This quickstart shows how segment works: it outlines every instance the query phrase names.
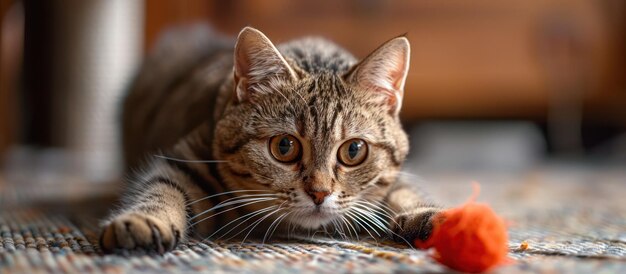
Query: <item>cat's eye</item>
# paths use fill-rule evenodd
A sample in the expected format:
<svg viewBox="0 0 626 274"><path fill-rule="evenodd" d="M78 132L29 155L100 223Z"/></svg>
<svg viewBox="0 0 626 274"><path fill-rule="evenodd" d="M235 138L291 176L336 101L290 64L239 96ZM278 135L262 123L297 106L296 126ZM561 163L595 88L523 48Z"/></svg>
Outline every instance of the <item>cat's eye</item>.
<svg viewBox="0 0 626 274"><path fill-rule="evenodd" d="M271 138L269 144L269 148L270 152L275 159L279 161L284 163L288 163L296 161L301 157L301 153L302 149L301 144L295 136L284 134L286 135L281 135L275 136Z"/></svg>
<svg viewBox="0 0 626 274"><path fill-rule="evenodd" d="M340 147L338 151L338 158L341 163L347 166L355 166L360 164L366 159L368 152L368 148L367 144L364 140L360 139L352 139L343 143Z"/></svg>

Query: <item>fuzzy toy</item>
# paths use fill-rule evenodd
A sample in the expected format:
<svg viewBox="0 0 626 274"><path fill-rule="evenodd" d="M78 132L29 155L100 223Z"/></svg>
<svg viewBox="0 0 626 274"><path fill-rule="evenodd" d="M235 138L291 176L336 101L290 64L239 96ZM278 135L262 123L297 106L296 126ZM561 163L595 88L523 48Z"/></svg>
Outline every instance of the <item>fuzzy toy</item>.
<svg viewBox="0 0 626 274"><path fill-rule="evenodd" d="M432 235L425 241L415 240L415 246L422 249L434 248L436 252L433 256L439 262L455 270L476 273L486 271L497 265L505 264L508 251L508 240L506 226L504 220L498 216L488 205L473 202L478 195L479 189L478 184L474 184L474 193L467 203L459 207L447 210L435 216Z"/></svg>

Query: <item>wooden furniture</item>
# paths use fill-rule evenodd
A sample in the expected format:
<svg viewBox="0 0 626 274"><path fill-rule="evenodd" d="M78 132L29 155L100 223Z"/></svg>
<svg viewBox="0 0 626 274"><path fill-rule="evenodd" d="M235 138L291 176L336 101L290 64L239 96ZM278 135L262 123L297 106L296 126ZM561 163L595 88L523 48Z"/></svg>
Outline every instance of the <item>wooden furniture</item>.
<svg viewBox="0 0 626 274"><path fill-rule="evenodd" d="M339 43L359 57L364 56L389 38L406 33L412 44L412 57L402 116L407 121L430 119L528 119L543 123L579 124L583 120L589 124L626 129L626 26L626 2L619 0L526 1L520 0L503 1L495 0L466 1L462 0L386 1L381 0L311 1L265 0L261 1L245 0L224 1L216 0L151 0L139 2L144 4L144 49L149 49L163 30L169 26L197 22L208 22L220 31L235 36L242 27L248 25L262 29L275 43L306 35L323 35ZM51 145L50 131L56 130L48 120L52 115L50 93L53 58L50 42L63 37L50 34L51 25L44 22L53 19L49 8L31 8L30 23L22 26L31 34L24 37L30 46L10 45L14 50L7 54L7 29L11 29L7 13L14 3L51 7L55 2L2 0L2 68L0 72L0 151L17 140L42 145ZM21 70L21 49L30 54Z"/></svg>
<svg viewBox="0 0 626 274"><path fill-rule="evenodd" d="M624 87L624 54L622 37L626 35L622 16L624 4L619 1L508 1L488 0L467 2L462 0L428 1L385 1L379 0L323 1L295 1L281 0L259 1L146 1L146 45L152 45L162 27L176 23L208 21L222 31L235 35L244 26L249 25L260 29L273 40L278 42L308 34L322 35L334 40L361 58L384 41L406 32L412 44L411 72L407 83L403 114L406 119L440 118L494 118L501 119L518 118L544 121L555 98L554 91L560 89L558 81L550 70L554 70L552 56L564 53L572 66L582 66L584 70L565 72L575 84L584 85L582 110L585 118L626 126L626 91Z"/></svg>

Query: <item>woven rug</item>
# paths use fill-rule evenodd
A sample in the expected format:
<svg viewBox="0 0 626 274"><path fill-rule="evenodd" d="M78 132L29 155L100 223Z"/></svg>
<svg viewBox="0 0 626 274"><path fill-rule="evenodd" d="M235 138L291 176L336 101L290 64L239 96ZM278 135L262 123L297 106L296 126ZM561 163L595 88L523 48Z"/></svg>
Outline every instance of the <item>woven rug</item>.
<svg viewBox="0 0 626 274"><path fill-rule="evenodd" d="M0 273L186 273L199 272L222 273L427 273L442 273L450 271L434 262L426 252L385 241L366 239L350 242L316 236L285 240L274 240L268 243L192 241L165 255L151 254L130 254L102 255L97 243L97 220L108 206L106 200L96 198L38 202L36 197L47 197L50 201L50 194L44 189L31 188L30 192L6 188L7 181L3 183L0 217ZM463 203L471 193L470 179L479 179L482 191L479 201L489 202L509 223L510 251L511 264L495 269L499 273L533 272L537 273L626 273L626 172L617 169L579 168L551 168L543 170L513 174L482 173L457 175L442 174L427 174L414 179L437 200L453 205ZM519 248L523 240L529 244L527 249ZM57 185L56 192L63 193Z"/></svg>

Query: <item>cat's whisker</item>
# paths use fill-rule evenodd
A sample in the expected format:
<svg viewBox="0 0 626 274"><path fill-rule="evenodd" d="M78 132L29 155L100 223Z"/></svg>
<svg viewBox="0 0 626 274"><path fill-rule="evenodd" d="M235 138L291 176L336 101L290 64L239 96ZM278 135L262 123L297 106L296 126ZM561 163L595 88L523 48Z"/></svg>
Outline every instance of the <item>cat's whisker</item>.
<svg viewBox="0 0 626 274"><path fill-rule="evenodd" d="M281 224L279 223L287 219L287 217L292 213L290 212L286 214L285 217L284 216L280 222L279 220L279 222L274 228L270 234L269 238L270 236L270 239L273 235L275 231L278 227Z"/></svg>
<svg viewBox="0 0 626 274"><path fill-rule="evenodd" d="M382 230L394 235L403 240L409 246L412 248L413 248L410 242L405 239L405 238L394 232L394 231L380 223L380 221L385 221L378 216L373 213L369 213L369 214L366 212L363 213L366 214L370 216L372 218L378 219L379 220L378 225L379 223L378 227Z"/></svg>
<svg viewBox="0 0 626 274"><path fill-rule="evenodd" d="M264 210L264 211L254 215L255 216L251 216L245 220L239 223L241 224L245 223L251 219L261 214L269 214L274 213L277 209L278 211L278 205L274 205L276 206L272 206L272 208L268 210ZM258 219L254 221L250 224L233 235L225 239L225 241L228 241L239 235L244 232L249 228L257 223L257 222L262 221L260 217L259 219ZM269 213L268 212L268 211L273 211ZM226 236L226 233L225 235L222 236ZM221 235L220 238L222 237Z"/></svg>
<svg viewBox="0 0 626 274"><path fill-rule="evenodd" d="M320 230L315 230L317 231L314 231L310 238L310 240L314 240L312 239L315 238L318 233L322 233L321 232Z"/></svg>
<svg viewBox="0 0 626 274"><path fill-rule="evenodd" d="M371 200L363 199L359 201L361 201L366 202L373 205L378 207L383 208L391 213L391 214L395 215L399 214L396 211L383 202L381 201L375 200Z"/></svg>
<svg viewBox="0 0 626 274"><path fill-rule="evenodd" d="M281 215L274 219L274 221L267 227L266 232L262 240L262 244L264 245L266 240L269 233L272 229L275 224L287 213L282 213Z"/></svg>
<svg viewBox="0 0 626 274"><path fill-rule="evenodd" d="M154 157L172 161L188 163L223 163L228 162L230 161L222 160L192 160L176 158L166 156L162 155L156 155L155 153Z"/></svg>
<svg viewBox="0 0 626 274"><path fill-rule="evenodd" d="M279 198L280 196L279 194L271 193L265 193L261 194L252 194L240 195L236 197L230 198L219 203L215 205L215 207L229 203L232 201L236 201L249 198L266 198L272 197Z"/></svg>
<svg viewBox="0 0 626 274"><path fill-rule="evenodd" d="M186 206L189 206L202 201L216 197L226 195L235 193L252 192L272 192L269 190L235 190L233 191L229 191L211 195L203 197L193 201L186 204ZM242 195L238 196L236 197L242 197Z"/></svg>
<svg viewBox="0 0 626 274"><path fill-rule="evenodd" d="M217 230L212 234L205 238L205 240L211 238L217 234L223 229L243 218L247 218L246 219L240 222L235 226L233 227L228 231L224 233L219 238L215 239L218 240L224 236L228 235L228 234L241 225L245 223L256 216L257 216L268 211L276 209L279 205L274 205L268 207L251 212L237 218L231 221L225 225L221 228Z"/></svg>
<svg viewBox="0 0 626 274"><path fill-rule="evenodd" d="M323 230L326 235L326 236L330 236L329 235L326 225L328 224L323 224L322 226Z"/></svg>
<svg viewBox="0 0 626 274"><path fill-rule="evenodd" d="M338 235L341 236L341 234L334 220L334 219L330 221L329 225L332 225L332 229L331 231L332 233L331 234L333 238L336 234L340 234Z"/></svg>
<svg viewBox="0 0 626 274"><path fill-rule="evenodd" d="M374 205L378 207L381 207L387 210L391 213L393 214L397 214L397 212L387 205L387 203L380 201L376 199L371 200L369 199L360 199L359 201L367 202L368 203Z"/></svg>
<svg viewBox="0 0 626 274"><path fill-rule="evenodd" d="M283 205L288 201L286 200L280 204L277 209L269 213L265 213L267 214L261 218L259 218L259 220L254 221L254 222L243 229L238 233L227 239L231 239L236 236L250 228L250 229L246 235L241 242L243 244L253 230L262 222L267 218L273 214L281 210Z"/></svg>
<svg viewBox="0 0 626 274"><path fill-rule="evenodd" d="M288 201L285 201L279 205L278 209L275 210L267 214L263 217L256 221L252 224L250 225L254 225L244 237L241 243L243 244L252 231L261 223L266 219L277 212L279 212L282 208L282 206ZM249 226L244 229L244 231L249 227Z"/></svg>
<svg viewBox="0 0 626 274"><path fill-rule="evenodd" d="M381 228L380 223L377 223L378 219L373 218L371 214L363 213L363 211L358 208L354 207L354 213L360 216L365 223L369 227L380 237L381 236L378 232L377 228L382 229L380 230L385 231L385 227L384 226Z"/></svg>
<svg viewBox="0 0 626 274"><path fill-rule="evenodd" d="M374 202L379 205L387 209L396 216L399 215L398 211L396 211L394 210L384 203L380 201L374 200L369 200L373 202ZM408 209L404 206L400 205L401 209L400 207L401 212L406 212L407 210Z"/></svg>
<svg viewBox="0 0 626 274"><path fill-rule="evenodd" d="M364 208L369 211L371 211L374 213L382 215L385 217L389 218L391 222L396 223L394 224L399 225L395 220L395 218L380 207L377 206L371 203L364 201L355 201L355 206L360 206ZM372 208L368 206L369 205L376 208Z"/></svg>
<svg viewBox="0 0 626 274"><path fill-rule="evenodd" d="M291 212L287 212L285 213L284 213L275 220L269 227L267 231L264 236L262 243L263 245L265 242L267 237L268 241L272 236L273 234L280 224ZM271 232L268 238L268 231L269 233L271 229ZM273 230L272 227L272 226L274 226ZM275 227L274 225L275 223Z"/></svg>
<svg viewBox="0 0 626 274"><path fill-rule="evenodd" d="M238 206L216 213L195 222L190 225L190 227L195 225L206 220L216 216L242 207L247 206L258 203L275 200L278 198L260 198L255 200L254 200Z"/></svg>
<svg viewBox="0 0 626 274"><path fill-rule="evenodd" d="M383 223L380 222L384 222L386 221L373 212L370 211L368 215L369 215L373 218L378 220L379 228L380 228L384 231L386 231L390 233L400 237L400 238L404 239L390 229L389 228L386 224L385 226ZM392 218L391 220L399 227L401 226Z"/></svg>
<svg viewBox="0 0 626 274"><path fill-rule="evenodd" d="M225 201L214 206L199 213L195 215L190 217L189 220L192 220L197 218L205 214L230 205L252 201L256 199L266 199L273 198L277 199L277 197L236 197L236 199L227 202Z"/></svg>
<svg viewBox="0 0 626 274"><path fill-rule="evenodd" d="M342 216L344 215L340 216L343 223L346 224L346 228L351 235L350 227L351 228L354 230L354 235L358 242L359 239L358 234L356 230L349 220L344 216Z"/></svg>
<svg viewBox="0 0 626 274"><path fill-rule="evenodd" d="M348 240L348 236L347 236L343 227L340 222L336 219L333 219L332 222L336 231L339 233L342 238L343 239L347 241Z"/></svg>
<svg viewBox="0 0 626 274"><path fill-rule="evenodd" d="M337 225L337 223L335 219L332 219L331 222L333 231L333 235L338 233L341 237L342 232L341 234L340 228Z"/></svg>
<svg viewBox="0 0 626 274"><path fill-rule="evenodd" d="M372 225L381 230L381 232L391 232L391 230L385 225L376 219L376 217L371 214L364 212L359 212L363 215L360 215L367 220L369 220Z"/></svg>
<svg viewBox="0 0 626 274"><path fill-rule="evenodd" d="M379 212L373 211L369 209L363 208L363 206L361 205L354 205L354 209L364 214L366 214L370 217L372 222L376 222L377 226L387 228L389 223L388 220L384 219ZM384 230L386 229L381 229Z"/></svg>
<svg viewBox="0 0 626 274"><path fill-rule="evenodd" d="M385 232L387 231L387 227L374 218L371 214L365 213L361 211L356 211L355 214L359 215L362 219L364 223L370 227L376 234L377 236L381 237L383 236L378 233L378 228L381 232Z"/></svg>
<svg viewBox="0 0 626 274"><path fill-rule="evenodd" d="M368 227L369 227L374 230L375 233L380 237L380 236L377 231L370 226L367 222L357 215L350 210L345 213L352 217L353 220L358 224L374 239L376 239L367 228Z"/></svg>
<svg viewBox="0 0 626 274"><path fill-rule="evenodd" d="M379 223L378 228L379 228L383 231L396 236L401 239L409 246L414 249L412 245L403 237L399 235L392 230L385 226ZM376 217L369 214L365 214L371 217Z"/></svg>
<svg viewBox="0 0 626 274"><path fill-rule="evenodd" d="M280 198L280 194L268 193L264 193L260 194L252 194L240 195L223 201L204 211L190 218L192 219L197 217L210 211L215 211L213 210L217 209L230 205L238 203L243 200L253 198Z"/></svg>
<svg viewBox="0 0 626 274"><path fill-rule="evenodd" d="M386 209L370 202L363 200L358 200L353 202L355 203L353 204L357 204L362 206L368 209L376 212L389 218L393 219L391 214L385 210ZM396 213L391 213L394 214Z"/></svg>
<svg viewBox="0 0 626 274"><path fill-rule="evenodd" d="M348 214L348 215L350 218L355 224L359 232L361 229L367 232L367 234L369 234L371 238L375 238L364 225L361 220L357 216L352 213Z"/></svg>

